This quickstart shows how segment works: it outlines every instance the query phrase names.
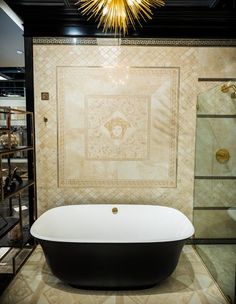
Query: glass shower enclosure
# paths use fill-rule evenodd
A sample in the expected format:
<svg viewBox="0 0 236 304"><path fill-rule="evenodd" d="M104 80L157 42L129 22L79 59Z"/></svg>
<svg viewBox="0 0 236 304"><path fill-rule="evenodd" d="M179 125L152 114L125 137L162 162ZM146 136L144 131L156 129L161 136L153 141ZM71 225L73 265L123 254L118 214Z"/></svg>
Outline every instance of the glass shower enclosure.
<svg viewBox="0 0 236 304"><path fill-rule="evenodd" d="M230 303L235 303L235 276L236 254L236 94L235 86L231 83L219 81L218 83L209 82L205 85L206 89L198 95L197 109L196 143L195 166L194 209L194 214L193 214L195 230L195 247L197 251L212 275L228 299Z"/></svg>

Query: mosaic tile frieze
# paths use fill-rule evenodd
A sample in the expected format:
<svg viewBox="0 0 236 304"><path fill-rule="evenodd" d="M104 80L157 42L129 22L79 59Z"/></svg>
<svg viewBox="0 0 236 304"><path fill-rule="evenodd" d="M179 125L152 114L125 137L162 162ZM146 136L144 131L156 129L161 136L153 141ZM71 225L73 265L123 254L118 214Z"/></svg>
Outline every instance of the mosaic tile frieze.
<svg viewBox="0 0 236 304"><path fill-rule="evenodd" d="M178 80L179 70L175 68L97 68L57 67L58 107L58 130L59 138L58 142L59 160L59 186L64 187L117 186L130 187L134 186L149 187L176 187L176 157L178 109Z"/></svg>
<svg viewBox="0 0 236 304"><path fill-rule="evenodd" d="M217 46L219 47L236 46L236 39L173 39L167 38L169 39L161 38L157 39L149 38L138 39L122 38L68 38L62 37L36 37L32 40L34 44L39 44L46 45L44 44L67 45L119 45L142 46L176 46L174 47L183 46Z"/></svg>

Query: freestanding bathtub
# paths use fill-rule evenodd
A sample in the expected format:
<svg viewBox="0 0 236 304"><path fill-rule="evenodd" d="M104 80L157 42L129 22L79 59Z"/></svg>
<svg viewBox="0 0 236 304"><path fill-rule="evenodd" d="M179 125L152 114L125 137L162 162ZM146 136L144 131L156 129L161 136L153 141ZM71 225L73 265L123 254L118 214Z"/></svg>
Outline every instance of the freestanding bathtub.
<svg viewBox="0 0 236 304"><path fill-rule="evenodd" d="M150 205L109 205L72 205L59 207L48 210L35 221L31 228L31 234L38 240L42 247L48 264L53 274L61 280L71 285L82 288L99 289L125 289L144 288L154 285L168 277L175 269L183 246L186 240L193 235L194 231L193 225L184 214L174 208Z"/></svg>

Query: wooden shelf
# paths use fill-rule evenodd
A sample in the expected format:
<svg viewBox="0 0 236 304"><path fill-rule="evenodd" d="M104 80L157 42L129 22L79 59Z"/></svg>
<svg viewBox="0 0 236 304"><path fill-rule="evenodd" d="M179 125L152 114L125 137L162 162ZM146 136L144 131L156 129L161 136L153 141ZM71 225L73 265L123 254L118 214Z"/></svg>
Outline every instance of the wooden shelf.
<svg viewBox="0 0 236 304"><path fill-rule="evenodd" d="M19 223L19 218L9 217L7 217L3 218L5 219L7 223L6 226L2 227L2 229L0 229L0 238L2 237L7 233L18 223Z"/></svg>
<svg viewBox="0 0 236 304"><path fill-rule="evenodd" d="M0 149L0 155L7 155L18 152L22 151L33 150L33 146L18 146L18 147L10 149Z"/></svg>
<svg viewBox="0 0 236 304"><path fill-rule="evenodd" d="M29 180L27 181L23 181L20 185L16 186L16 187L13 191L5 193L4 192L3 199L4 200L8 198L12 198L11 197L17 194L23 190L34 184L34 181L33 180Z"/></svg>

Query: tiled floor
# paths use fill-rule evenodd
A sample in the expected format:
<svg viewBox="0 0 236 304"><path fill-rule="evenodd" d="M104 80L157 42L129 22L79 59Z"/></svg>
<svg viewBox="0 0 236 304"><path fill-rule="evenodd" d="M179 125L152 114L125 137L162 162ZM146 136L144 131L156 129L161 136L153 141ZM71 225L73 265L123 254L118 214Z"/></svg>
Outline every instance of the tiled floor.
<svg viewBox="0 0 236 304"><path fill-rule="evenodd" d="M214 278L222 289L224 293L230 297L233 301L235 297L234 292L235 294L235 285L236 267L235 269L236 263L236 245L232 244L224 244L226 245L220 244L210 244L206 245L196 245L196 249Z"/></svg>
<svg viewBox="0 0 236 304"><path fill-rule="evenodd" d="M44 256L40 247L38 247L19 273L9 286L0 299L0 304L96 304L175 304L227 304L226 300L208 272L206 268L199 257L191 246L185 246L180 258L179 263L174 273L165 281L159 285L149 289L136 291L89 291L73 288L62 283L52 275L45 262Z"/></svg>

